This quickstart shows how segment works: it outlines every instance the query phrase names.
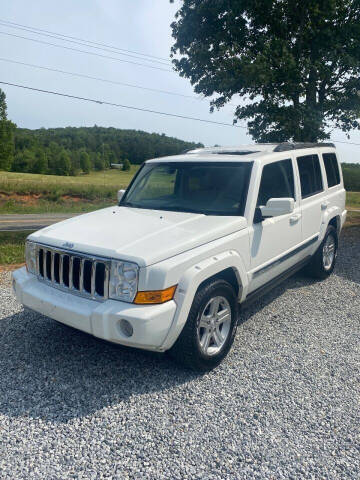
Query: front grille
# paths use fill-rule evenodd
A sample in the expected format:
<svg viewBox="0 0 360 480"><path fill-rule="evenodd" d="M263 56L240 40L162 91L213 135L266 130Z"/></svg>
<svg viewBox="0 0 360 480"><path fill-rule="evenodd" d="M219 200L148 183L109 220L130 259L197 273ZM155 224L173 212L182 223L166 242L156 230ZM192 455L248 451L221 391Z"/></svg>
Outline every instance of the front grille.
<svg viewBox="0 0 360 480"><path fill-rule="evenodd" d="M105 259L98 257L58 249L41 245L36 245L37 272L38 278L55 287L72 293L100 301L108 298L110 267L110 260Z"/></svg>

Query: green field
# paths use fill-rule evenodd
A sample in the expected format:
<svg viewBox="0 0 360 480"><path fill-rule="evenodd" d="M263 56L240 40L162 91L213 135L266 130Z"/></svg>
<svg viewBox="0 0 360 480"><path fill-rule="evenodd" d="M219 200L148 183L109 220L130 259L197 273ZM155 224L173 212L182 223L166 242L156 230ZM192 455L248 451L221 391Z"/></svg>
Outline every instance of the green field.
<svg viewBox="0 0 360 480"><path fill-rule="evenodd" d="M25 254L24 250L25 238L32 232L26 231L28 232L0 232L0 265L7 265L23 263Z"/></svg>
<svg viewBox="0 0 360 480"><path fill-rule="evenodd" d="M24 262L24 243L26 238L31 232L0 232L0 265L10 265L22 263ZM354 227L358 229L360 225L360 212L348 212L346 227Z"/></svg>
<svg viewBox="0 0 360 480"><path fill-rule="evenodd" d="M26 188L31 188L36 185L41 186L46 189L48 185L55 185L65 187L69 192L74 188L91 185L100 187L107 186L126 186L132 178L135 172L138 170L139 166L131 166L131 170L126 172L121 170L114 169L97 172L93 172L77 176L64 176L48 175L25 173L10 172L0 171L0 182L1 190L5 184L20 186L20 184L24 184L24 189L26 189L25 185L30 185Z"/></svg>
<svg viewBox="0 0 360 480"><path fill-rule="evenodd" d="M347 205L349 208L360 209L360 192L347 192Z"/></svg>
<svg viewBox="0 0 360 480"><path fill-rule="evenodd" d="M138 167L134 166L130 172L124 172L116 170L108 170L104 172L92 172L91 174L74 177L15 173L11 172L0 172L0 214L19 213L79 213L105 207L116 203L116 194L118 189L127 187ZM20 263L24 261L24 240L30 232L0 232L0 265ZM347 192L347 209L360 210L360 192ZM347 226L360 226L360 212L348 211L348 217Z"/></svg>
<svg viewBox="0 0 360 480"><path fill-rule="evenodd" d="M129 172L116 170L108 170L75 177L18 173L12 172L0 172L0 214L33 213L59 213L63 212L72 213L89 211L116 203L117 190L127 187L139 167L134 165Z"/></svg>
<svg viewBox="0 0 360 480"><path fill-rule="evenodd" d="M112 205L116 203L117 190L127 187L139 167L134 165L129 172L116 170L108 170L100 172L93 172L87 175L82 175L74 177L7 172L0 172L0 214L33 213L80 213L90 211ZM360 209L360 192L347 192L347 204L348 208Z"/></svg>

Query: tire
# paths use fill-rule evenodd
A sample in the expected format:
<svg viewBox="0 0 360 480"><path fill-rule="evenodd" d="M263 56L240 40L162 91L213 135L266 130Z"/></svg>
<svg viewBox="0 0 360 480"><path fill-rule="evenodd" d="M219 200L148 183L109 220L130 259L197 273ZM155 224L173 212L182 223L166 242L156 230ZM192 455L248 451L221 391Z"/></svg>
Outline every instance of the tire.
<svg viewBox="0 0 360 480"><path fill-rule="evenodd" d="M238 302L233 287L227 282L220 279L208 282L198 290L194 298L187 321L181 333L169 353L176 362L195 371L208 371L214 368L225 358L231 347L236 333L238 313ZM226 314L227 309L230 315Z"/></svg>
<svg viewBox="0 0 360 480"><path fill-rule="evenodd" d="M325 279L331 275L334 269L336 261L338 246L338 237L337 230L330 224L327 228L324 238L321 244L318 249L313 256L308 265L306 270L309 276L319 279ZM329 247L333 246L333 253L331 256L330 253Z"/></svg>

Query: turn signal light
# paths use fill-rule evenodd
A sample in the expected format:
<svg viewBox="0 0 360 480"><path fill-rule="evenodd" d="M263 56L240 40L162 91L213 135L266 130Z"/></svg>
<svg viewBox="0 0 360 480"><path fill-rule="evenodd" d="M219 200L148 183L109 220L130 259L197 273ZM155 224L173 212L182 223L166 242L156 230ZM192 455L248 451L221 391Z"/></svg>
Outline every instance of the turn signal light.
<svg viewBox="0 0 360 480"><path fill-rule="evenodd" d="M154 291L139 291L136 296L134 302L136 304L161 304L173 299L177 286L175 285L164 290Z"/></svg>

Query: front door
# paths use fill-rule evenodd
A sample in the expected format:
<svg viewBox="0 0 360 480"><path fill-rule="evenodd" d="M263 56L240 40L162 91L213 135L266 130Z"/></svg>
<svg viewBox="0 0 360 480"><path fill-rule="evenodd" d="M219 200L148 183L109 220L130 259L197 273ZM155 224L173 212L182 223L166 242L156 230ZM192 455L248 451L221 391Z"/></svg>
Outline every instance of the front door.
<svg viewBox="0 0 360 480"><path fill-rule="evenodd" d="M299 202L298 187L295 181L293 159L285 159L263 165L253 225L250 230L250 240L251 264L249 292L254 291L290 267L298 261L297 248L302 241L301 220L301 211ZM276 217L263 219L258 218L258 207L265 205L270 198L295 198L295 209L291 214L287 214Z"/></svg>

